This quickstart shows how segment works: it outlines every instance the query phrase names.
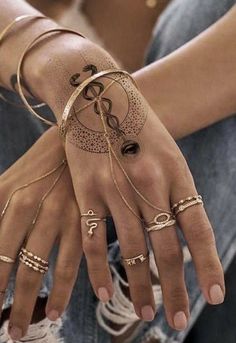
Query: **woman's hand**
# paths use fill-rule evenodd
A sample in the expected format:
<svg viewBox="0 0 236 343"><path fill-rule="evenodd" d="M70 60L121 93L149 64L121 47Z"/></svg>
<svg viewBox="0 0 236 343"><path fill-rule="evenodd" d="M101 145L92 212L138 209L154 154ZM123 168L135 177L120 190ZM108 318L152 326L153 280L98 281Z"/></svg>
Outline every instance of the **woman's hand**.
<svg viewBox="0 0 236 343"><path fill-rule="evenodd" d="M73 118L70 123L67 135L65 148L78 204L81 212L88 215L81 218L83 249L86 256L91 283L97 296L106 301L112 296L112 280L107 259L106 226L101 219L107 215L112 215L116 228L123 258L130 258L141 254L146 255L148 250L143 221L150 223L157 214L170 211L171 205L183 199L197 194L193 179L185 160L177 146L150 107L130 80L126 78L117 79L104 94L104 88L115 78L124 76L116 74L100 78L88 86L76 101L73 107ZM88 41L81 40L76 44L76 37L71 37L71 48L64 52L57 48L57 52L44 66L44 71L40 80L43 90L39 97L50 104L59 121L69 96L78 85L92 74L102 70L117 67L109 55ZM225 290L223 271L217 253L213 231L203 206L197 205L189 208L177 216L178 222L183 232L194 261L200 286L207 301L213 305L223 302ZM188 298L184 278L182 251L174 224L161 230L149 232L149 236L159 271L167 319L171 327L181 330L185 328L189 317ZM131 296L137 315L146 320L153 320L155 308L148 262L131 266L124 263L130 286ZM97 215L90 217L91 223L95 217L93 229L87 222L89 209ZM103 134L107 129L106 138ZM131 186L131 181L136 188Z"/></svg>
<svg viewBox="0 0 236 343"><path fill-rule="evenodd" d="M56 171L47 177L20 190L14 194L0 223L0 254L16 259L26 237L26 248L34 254L47 260L54 244L58 244L58 254L54 272L54 278L53 287L47 302L46 313L50 319L55 320L60 316L67 306L75 282L82 253L79 210L76 203L68 167L61 164L65 156L55 128L49 130L34 144L32 148L0 177L0 208L3 209L12 192L16 189L55 168L61 165ZM10 332L14 340L18 340L27 333L27 328L30 323L35 303L42 280L42 274L20 262L17 272L13 304L10 317ZM0 261L0 290L5 292L13 265ZM31 225L41 200L48 192L39 213L35 225ZM53 189L48 193L53 184L53 182L61 175ZM0 293L0 307L4 299L4 294Z"/></svg>

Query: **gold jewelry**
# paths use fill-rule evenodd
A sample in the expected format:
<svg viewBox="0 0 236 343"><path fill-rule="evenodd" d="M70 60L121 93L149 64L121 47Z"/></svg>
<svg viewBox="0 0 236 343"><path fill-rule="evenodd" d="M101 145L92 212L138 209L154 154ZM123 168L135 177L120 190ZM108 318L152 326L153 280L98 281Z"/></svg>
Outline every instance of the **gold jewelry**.
<svg viewBox="0 0 236 343"><path fill-rule="evenodd" d="M19 258L21 262L25 264L27 266L33 269L35 271L44 274L48 271L49 267L49 265L48 261L45 260L29 251L25 248L22 248L19 254Z"/></svg>
<svg viewBox="0 0 236 343"><path fill-rule="evenodd" d="M88 234L89 237L92 237L94 233L94 228L95 230L98 226L97 220L98 221L102 221L106 222L106 218L102 218L96 217L98 215L91 209L86 213L81 214L81 217L92 217L94 218L87 219L86 221L86 225L89 227ZM95 219L94 217L95 216Z"/></svg>
<svg viewBox="0 0 236 343"><path fill-rule="evenodd" d="M17 69L17 82L19 90L19 94L23 102L29 111L35 116L46 124L52 126L57 126L57 123L55 122L50 121L44 118L34 110L27 100L23 92L22 86L21 83L21 75L23 63L27 52L37 43L39 39L51 33L59 32L63 32L72 33L80 36L84 38L85 38L82 34L76 31L71 29L61 28L54 28L56 29L51 29L44 32L39 35L35 38L27 45L22 54L19 61Z"/></svg>
<svg viewBox="0 0 236 343"><path fill-rule="evenodd" d="M157 5L158 1L156 0L146 0L146 6L150 8L155 8Z"/></svg>
<svg viewBox="0 0 236 343"><path fill-rule="evenodd" d="M203 204L202 196L200 195L193 195L195 196L190 196L184 199L182 199L177 203L176 203L172 206L172 210L175 216L179 213L182 212L188 208L192 206L198 205L200 204L204 205Z"/></svg>
<svg viewBox="0 0 236 343"><path fill-rule="evenodd" d="M67 161L63 160L59 165L48 172L37 178L15 189L10 195L1 213L0 220L0 224L3 219L6 212L10 205L12 199L15 194L19 191L28 187L33 184L42 180L50 176L60 170L59 174L56 177L52 183L52 184L40 200L34 216L33 221L32 221L24 241L25 246L34 228L40 213L40 211L44 202L61 178L64 171L67 166Z"/></svg>
<svg viewBox="0 0 236 343"><path fill-rule="evenodd" d="M171 226L175 224L176 222L176 221L172 214L171 216L169 213L159 213L161 214L157 214L151 222L147 223L146 224L145 228L147 232L156 231L158 231Z"/></svg>
<svg viewBox="0 0 236 343"><path fill-rule="evenodd" d="M149 253L145 255L141 254L137 256L135 256L131 258L123 258L122 256L121 260L127 264L129 266L133 266L137 264L137 262L143 263L144 262L148 259L149 255Z"/></svg>
<svg viewBox="0 0 236 343"><path fill-rule="evenodd" d="M115 153L111 145L104 118L104 115L102 110L100 101L102 96L111 86L116 81L114 80L106 86L102 93L87 105L86 106L87 107L95 102L97 102L104 130L104 136L106 139L108 146L108 150L110 166L113 181L120 196L125 204L132 213L142 222L144 221L135 211L130 205L125 197L122 193L117 182L115 175L113 166L112 155L113 155L126 178L130 185L142 200L146 203L153 208L166 213L172 214L172 211L164 210L156 206L143 196L133 183L129 177ZM68 124L69 119L72 117L71 110L77 97L78 97L86 86L92 81L102 76L109 74L122 74L130 78L135 86L137 86L134 80L130 74L125 71L118 69L109 69L95 74L84 81L77 87L70 97L65 107L62 117L61 123L59 126L59 130L61 137L65 138L67 132ZM85 106L82 108L75 112L77 113L86 107Z"/></svg>
<svg viewBox="0 0 236 343"><path fill-rule="evenodd" d="M8 256L2 255L0 255L0 261L3 262L11 264L15 263L15 260Z"/></svg>
<svg viewBox="0 0 236 343"><path fill-rule="evenodd" d="M71 110L72 107L75 101L79 96L82 92L85 87L91 82L99 78L100 77L111 74L118 73L124 74L125 76L130 77L133 83L135 83L134 79L131 76L128 72L118 69L109 69L97 73L91 76L82 82L74 91L70 97L66 105L62 115L61 122L59 126L59 132L61 136L61 137L65 138L67 132L68 124L69 119L72 117ZM112 83L108 85L100 95L94 101L89 103L90 106L93 102L98 102L101 97L105 92L114 82L112 82Z"/></svg>
<svg viewBox="0 0 236 343"><path fill-rule="evenodd" d="M6 26L0 34L0 44L1 44L5 37L11 30L13 26L18 23L27 19L48 19L46 16L42 15L21 15L23 16L19 16L12 21L11 23ZM8 103L17 107L25 107L25 105L23 104L16 103L8 99L1 93L0 94L0 98L7 103ZM38 108L42 107L46 105L45 103L39 103L41 104L32 105L31 104L32 108Z"/></svg>

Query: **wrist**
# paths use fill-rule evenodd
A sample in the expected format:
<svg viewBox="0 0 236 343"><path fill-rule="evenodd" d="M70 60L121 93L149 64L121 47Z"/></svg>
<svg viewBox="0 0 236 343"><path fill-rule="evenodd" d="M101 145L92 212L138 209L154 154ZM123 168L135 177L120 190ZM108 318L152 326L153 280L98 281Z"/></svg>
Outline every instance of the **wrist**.
<svg viewBox="0 0 236 343"><path fill-rule="evenodd" d="M86 72L83 70L86 66L93 65L96 67L98 72L105 69L112 68L117 68L116 64L109 54L99 47L88 40L72 34L61 34L54 37L49 41L45 41L39 49L35 49L26 60L23 71L24 79L36 98L48 104L59 121L66 104L75 87L70 84L70 80L73 75L78 74L78 83L91 76L91 70Z"/></svg>

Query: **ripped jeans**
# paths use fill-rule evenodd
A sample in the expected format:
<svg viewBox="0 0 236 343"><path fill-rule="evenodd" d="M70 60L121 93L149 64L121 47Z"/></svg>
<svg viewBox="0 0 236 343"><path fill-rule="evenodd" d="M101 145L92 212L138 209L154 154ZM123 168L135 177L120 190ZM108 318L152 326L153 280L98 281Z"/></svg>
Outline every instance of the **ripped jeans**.
<svg viewBox="0 0 236 343"><path fill-rule="evenodd" d="M236 118L232 117L196 133L178 142L181 149L187 160L194 177L198 191L204 198L205 206L214 228L218 250L225 272L234 257L236 249L236 230L234 226L236 222L236 212L234 208L236 201L235 181L236 169L236 154L235 150L236 142ZM75 343L111 343L111 335L104 328L104 311L93 293L89 280L85 261L83 258L70 303L63 317L54 324L46 319L30 327L28 337L24 342L52 343L56 342ZM151 45L147 57L147 64L166 55L188 41L217 20L236 3L231 0L173 0L162 15L155 28ZM16 108L0 100L0 123L1 127L0 136L0 172L4 171L30 147L45 130L44 126L23 109ZM158 314L152 323L146 323L138 326L134 335L130 342L137 343L147 343L151 337L157 342L166 343L179 343L184 342L204 306L205 302L199 290L193 265L186 248L185 251L185 266L186 282L190 299L191 321L188 329L182 332L178 332L170 328L167 324L161 299L160 288L156 287L155 292L158 305ZM114 281L119 289L121 283L126 288L125 282L120 275L120 255L119 246L114 233L114 226L111 219L108 223L109 241L109 260L113 273ZM52 283L52 270L50 269L44 279L40 293L40 297L46 297L50 291ZM5 301L4 308L10 307L13 301L14 273L10 281ZM0 343L10 342L7 337L6 331L7 321L1 326L0 337ZM199 338L199 343L205 343L204 339ZM52 265L56 254L52 254ZM209 331L215 329L209 325ZM152 269L155 274L155 269L152 265Z"/></svg>

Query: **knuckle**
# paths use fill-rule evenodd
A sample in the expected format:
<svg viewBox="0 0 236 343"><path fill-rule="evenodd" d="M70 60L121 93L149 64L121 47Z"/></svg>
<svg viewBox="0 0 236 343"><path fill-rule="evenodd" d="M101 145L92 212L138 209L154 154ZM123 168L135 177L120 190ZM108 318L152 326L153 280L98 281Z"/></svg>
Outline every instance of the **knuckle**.
<svg viewBox="0 0 236 343"><path fill-rule="evenodd" d="M183 263L183 255L182 251L179 246L173 245L172 246L166 247L163 246L163 250L160 253L161 258L160 263L164 264L162 265L168 265L170 268L169 267L170 271L173 267L178 266Z"/></svg>
<svg viewBox="0 0 236 343"><path fill-rule="evenodd" d="M149 167L147 166L142 163L135 167L131 172L132 176L132 180L133 179L135 184L140 185L146 188L151 188L155 185L157 184L158 180L162 179L161 171L156 168L156 166Z"/></svg>
<svg viewBox="0 0 236 343"><path fill-rule="evenodd" d="M209 277L214 275L218 275L222 271L221 267L216 258L211 258L204 262L201 268L202 268L202 272Z"/></svg>
<svg viewBox="0 0 236 343"><path fill-rule="evenodd" d="M186 292L184 288L180 286L176 286L178 287L174 287L171 289L171 293L170 291L167 296L168 300L172 305L182 304L186 302L187 302Z"/></svg>
<svg viewBox="0 0 236 343"><path fill-rule="evenodd" d="M100 176L100 185L107 191L112 191L110 190L114 189L114 182L112 177L110 171L104 171ZM120 176L119 174L116 178L119 184L122 183L124 178L120 178Z"/></svg>
<svg viewBox="0 0 236 343"><path fill-rule="evenodd" d="M33 273L35 273L36 272L32 271L32 275L24 272L23 273L21 269L20 272L17 276L16 285L17 283L17 288L21 291L25 291L26 289L31 290L35 289L38 283L38 281Z"/></svg>
<svg viewBox="0 0 236 343"><path fill-rule="evenodd" d="M97 243L95 246L94 242L92 242L88 239L84 239L83 242L83 250L85 254L86 257L91 258L101 259L104 254L103 249L101 249Z"/></svg>
<svg viewBox="0 0 236 343"><path fill-rule="evenodd" d="M190 243L200 243L201 246L207 246L207 247L216 245L215 244L215 238L212 227L208 221L209 220L204 220L197 218L192 218L192 222L190 224L188 231L188 239Z"/></svg>
<svg viewBox="0 0 236 343"><path fill-rule="evenodd" d="M58 282L68 283L73 280L75 276L77 273L77 268L71 263L64 263L59 265L61 266L59 267L58 267L55 273L55 277Z"/></svg>
<svg viewBox="0 0 236 343"><path fill-rule="evenodd" d="M26 210L31 209L34 203L34 200L31 194L25 192L24 195L23 195L19 193L14 195L12 199L12 205L15 210L18 211Z"/></svg>
<svg viewBox="0 0 236 343"><path fill-rule="evenodd" d="M133 282L129 280L131 297L133 302L137 305L143 303L143 300L148 298L150 297L151 299L152 290L151 285L150 285L139 280L139 282Z"/></svg>

